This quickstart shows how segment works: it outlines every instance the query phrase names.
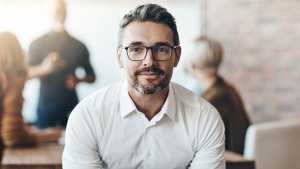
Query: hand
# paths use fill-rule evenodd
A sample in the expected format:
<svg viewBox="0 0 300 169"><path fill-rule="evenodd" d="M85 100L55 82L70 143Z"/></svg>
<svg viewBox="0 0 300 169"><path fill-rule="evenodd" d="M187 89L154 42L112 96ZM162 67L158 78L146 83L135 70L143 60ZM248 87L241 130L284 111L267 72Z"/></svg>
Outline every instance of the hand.
<svg viewBox="0 0 300 169"><path fill-rule="evenodd" d="M71 74L67 76L66 79L66 84L65 84L67 89L72 90L74 90L76 86L79 81L79 80L76 76L75 74Z"/></svg>
<svg viewBox="0 0 300 169"><path fill-rule="evenodd" d="M41 69L43 72L43 74L49 74L55 71L59 65L59 54L56 52L52 52L48 54L48 55L43 61L41 65Z"/></svg>
<svg viewBox="0 0 300 169"><path fill-rule="evenodd" d="M49 142L58 142L64 132L64 129L62 128L47 128L49 129L41 130L36 130L33 132L39 133L38 142L38 143Z"/></svg>
<svg viewBox="0 0 300 169"><path fill-rule="evenodd" d="M50 52L47 57L43 60L41 64L34 66L29 67L28 71L28 75L27 78L29 79L38 77L38 78L46 76L52 73L57 70L58 66L59 67L63 68L68 67L68 62L62 58L61 58L57 52Z"/></svg>

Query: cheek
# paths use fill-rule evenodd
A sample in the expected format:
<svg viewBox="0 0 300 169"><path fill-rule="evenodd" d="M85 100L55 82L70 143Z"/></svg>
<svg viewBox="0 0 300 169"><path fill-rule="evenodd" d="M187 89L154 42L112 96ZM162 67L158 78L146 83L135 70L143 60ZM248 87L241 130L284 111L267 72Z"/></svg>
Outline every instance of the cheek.
<svg viewBox="0 0 300 169"><path fill-rule="evenodd" d="M124 63L123 67L125 70L129 75L133 75L135 71L139 70L138 69L138 66L134 63L131 61L124 61L126 62L122 62Z"/></svg>
<svg viewBox="0 0 300 169"><path fill-rule="evenodd" d="M170 74L172 72L174 67L173 68L173 63L170 63L162 65L161 64L160 68L165 71L166 74Z"/></svg>
<svg viewBox="0 0 300 169"><path fill-rule="evenodd" d="M121 68L125 68L127 63L125 62L127 61L124 55L122 53L120 57L119 55L119 64Z"/></svg>

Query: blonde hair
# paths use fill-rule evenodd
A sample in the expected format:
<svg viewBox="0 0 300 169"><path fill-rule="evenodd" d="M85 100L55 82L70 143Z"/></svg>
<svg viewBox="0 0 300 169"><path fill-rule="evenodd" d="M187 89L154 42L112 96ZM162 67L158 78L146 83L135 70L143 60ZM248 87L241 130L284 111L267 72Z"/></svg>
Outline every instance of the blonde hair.
<svg viewBox="0 0 300 169"><path fill-rule="evenodd" d="M201 71L205 71L207 73L216 75L218 72L219 67L223 59L223 50L221 44L205 35L202 35L196 39L196 51L192 60L194 66L193 67Z"/></svg>
<svg viewBox="0 0 300 169"><path fill-rule="evenodd" d="M6 80L10 79L10 77L15 76L26 78L27 74L27 68L24 55L23 50L18 40L15 35L9 32L0 32L0 83L4 83L5 78Z"/></svg>

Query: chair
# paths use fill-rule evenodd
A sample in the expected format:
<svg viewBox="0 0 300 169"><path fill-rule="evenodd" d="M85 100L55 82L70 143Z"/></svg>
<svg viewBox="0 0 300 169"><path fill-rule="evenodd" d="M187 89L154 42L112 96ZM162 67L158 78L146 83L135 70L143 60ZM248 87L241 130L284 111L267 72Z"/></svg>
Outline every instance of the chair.
<svg viewBox="0 0 300 169"><path fill-rule="evenodd" d="M300 169L300 120L296 121L285 121L271 122L258 124L254 124L249 127L246 134L244 154L244 157L248 159L255 159L256 169Z"/></svg>

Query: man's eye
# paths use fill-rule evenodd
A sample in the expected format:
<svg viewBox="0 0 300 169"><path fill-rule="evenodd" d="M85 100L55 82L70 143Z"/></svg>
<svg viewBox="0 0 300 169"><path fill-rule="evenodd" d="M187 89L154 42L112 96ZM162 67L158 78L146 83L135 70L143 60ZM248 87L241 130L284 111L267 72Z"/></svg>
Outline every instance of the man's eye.
<svg viewBox="0 0 300 169"><path fill-rule="evenodd" d="M164 54L169 52L169 48L165 46L159 46L154 50L158 53L160 53Z"/></svg>
<svg viewBox="0 0 300 169"><path fill-rule="evenodd" d="M166 49L162 47L160 47L156 50L159 52L166 52Z"/></svg>
<svg viewBox="0 0 300 169"><path fill-rule="evenodd" d="M130 49L130 53L131 52L137 53L142 51L142 48L140 47L131 47Z"/></svg>

